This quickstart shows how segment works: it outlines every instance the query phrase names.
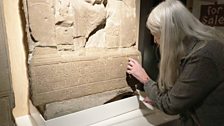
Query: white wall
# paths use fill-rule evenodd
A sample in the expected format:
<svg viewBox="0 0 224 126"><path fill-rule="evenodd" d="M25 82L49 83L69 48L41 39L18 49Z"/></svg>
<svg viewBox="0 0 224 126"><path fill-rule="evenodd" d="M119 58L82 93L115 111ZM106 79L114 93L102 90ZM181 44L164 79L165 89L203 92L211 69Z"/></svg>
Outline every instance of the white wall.
<svg viewBox="0 0 224 126"><path fill-rule="evenodd" d="M4 10L5 14L6 32L7 30L8 41L9 51L11 66L12 79L13 87L15 95L15 100L16 106L14 110L13 109L13 113L15 117L22 116L28 114L28 83L27 74L26 61L26 57L23 39L23 33L21 21L21 16L19 10L19 0L3 0Z"/></svg>

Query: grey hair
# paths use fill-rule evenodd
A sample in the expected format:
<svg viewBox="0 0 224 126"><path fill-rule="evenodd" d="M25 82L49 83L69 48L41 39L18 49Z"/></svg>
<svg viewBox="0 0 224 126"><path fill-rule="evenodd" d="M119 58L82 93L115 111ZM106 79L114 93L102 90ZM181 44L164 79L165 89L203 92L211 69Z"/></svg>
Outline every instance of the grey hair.
<svg viewBox="0 0 224 126"><path fill-rule="evenodd" d="M185 55L185 51L183 41L186 36L192 36L197 38L200 40L209 40L216 39L220 40L223 39L223 34L215 30L215 28L207 26L203 24L195 17L191 13L180 1L176 0L166 0L155 7L152 11L149 16L146 24L149 29L153 35L160 34L160 43L159 41L161 57L159 74L158 83L160 91L165 91L173 87L177 78L179 75L179 69L180 59Z"/></svg>

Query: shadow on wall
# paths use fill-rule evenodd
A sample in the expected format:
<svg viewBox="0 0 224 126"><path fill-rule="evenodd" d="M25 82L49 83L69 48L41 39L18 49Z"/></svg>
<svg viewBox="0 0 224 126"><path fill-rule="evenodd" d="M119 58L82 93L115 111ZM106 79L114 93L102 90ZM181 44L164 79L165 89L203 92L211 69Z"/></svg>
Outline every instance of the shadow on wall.
<svg viewBox="0 0 224 126"><path fill-rule="evenodd" d="M25 50L24 49L26 56L26 61L25 62L27 63L28 56L29 52L28 41L26 35L27 37L26 26L26 19L24 11L24 7L25 7L23 4L23 0L19 0L19 4L18 2L19 6L19 11L21 23L22 28L23 38L22 36L23 40L22 39L23 43Z"/></svg>

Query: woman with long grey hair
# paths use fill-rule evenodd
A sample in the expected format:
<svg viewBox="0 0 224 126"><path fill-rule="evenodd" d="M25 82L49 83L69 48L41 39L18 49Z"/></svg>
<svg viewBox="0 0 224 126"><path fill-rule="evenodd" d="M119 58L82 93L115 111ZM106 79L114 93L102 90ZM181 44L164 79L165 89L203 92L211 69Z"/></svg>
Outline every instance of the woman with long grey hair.
<svg viewBox="0 0 224 126"><path fill-rule="evenodd" d="M170 115L180 114L181 124L191 126L195 125L206 126L219 126L224 125L224 80L224 35L213 27L210 27L203 24L189 12L187 8L178 0L166 0L153 9L149 16L146 24L154 37L155 41L159 46L160 50L161 58L159 66L159 76L157 82L156 82L149 77L145 71L137 61L130 58L127 68L127 73L132 75L144 84L144 89L151 103L159 109Z"/></svg>

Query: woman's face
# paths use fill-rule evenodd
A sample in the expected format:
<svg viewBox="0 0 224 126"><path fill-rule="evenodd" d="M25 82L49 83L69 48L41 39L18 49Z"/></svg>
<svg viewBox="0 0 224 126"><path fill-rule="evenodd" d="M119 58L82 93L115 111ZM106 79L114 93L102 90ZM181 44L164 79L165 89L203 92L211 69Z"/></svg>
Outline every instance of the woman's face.
<svg viewBox="0 0 224 126"><path fill-rule="evenodd" d="M154 43L158 44L159 46L160 42L160 34L152 34L154 37Z"/></svg>

